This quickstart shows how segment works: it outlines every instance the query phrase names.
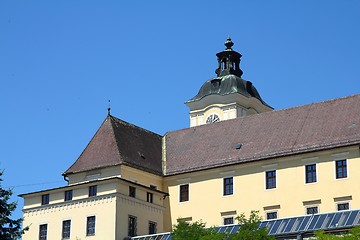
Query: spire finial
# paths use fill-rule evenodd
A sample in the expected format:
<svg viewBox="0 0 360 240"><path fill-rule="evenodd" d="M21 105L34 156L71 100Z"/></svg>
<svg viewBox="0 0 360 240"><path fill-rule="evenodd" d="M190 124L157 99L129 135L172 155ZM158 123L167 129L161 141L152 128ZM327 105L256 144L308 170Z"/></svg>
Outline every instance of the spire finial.
<svg viewBox="0 0 360 240"><path fill-rule="evenodd" d="M108 109L108 115L110 115L110 111L111 109L110 104L110 100L108 100L108 106L107 111Z"/></svg>
<svg viewBox="0 0 360 240"><path fill-rule="evenodd" d="M229 35L228 37L224 44L226 46L226 50L232 50L232 47L234 44L231 39Z"/></svg>

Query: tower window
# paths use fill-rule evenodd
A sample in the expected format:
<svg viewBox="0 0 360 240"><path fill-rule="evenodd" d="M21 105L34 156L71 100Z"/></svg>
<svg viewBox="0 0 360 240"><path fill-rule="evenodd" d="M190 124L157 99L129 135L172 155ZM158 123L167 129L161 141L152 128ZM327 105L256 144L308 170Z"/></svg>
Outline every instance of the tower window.
<svg viewBox="0 0 360 240"><path fill-rule="evenodd" d="M41 204L44 205L50 204L49 203L49 198L50 198L49 194L46 194L42 195L42 200Z"/></svg>
<svg viewBox="0 0 360 240"><path fill-rule="evenodd" d="M65 191L64 201L68 201L72 200L73 195L73 191L72 190L69 190Z"/></svg>
<svg viewBox="0 0 360 240"><path fill-rule="evenodd" d="M189 184L183 184L185 185L180 185L180 190L179 194L180 196L179 200L180 202L184 202L189 201Z"/></svg>
<svg viewBox="0 0 360 240"><path fill-rule="evenodd" d="M130 197L134 197L135 199L136 195L136 188L132 186L129 186L129 195Z"/></svg>
<svg viewBox="0 0 360 240"><path fill-rule="evenodd" d="M71 224L71 220L65 220L67 221L63 221L62 230L62 239L70 239L70 232Z"/></svg>
<svg viewBox="0 0 360 240"><path fill-rule="evenodd" d="M271 189L276 188L276 170L271 170L273 171L267 171L266 174L266 189Z"/></svg>
<svg viewBox="0 0 360 240"><path fill-rule="evenodd" d="M156 226L157 226L156 222L149 221L149 234L156 234L157 230Z"/></svg>
<svg viewBox="0 0 360 240"><path fill-rule="evenodd" d="M306 179L306 183L310 183L317 182L316 173L316 164L312 164L310 165L306 165L305 168Z"/></svg>
<svg viewBox="0 0 360 240"><path fill-rule="evenodd" d="M340 160L336 161L336 179L345 178L347 178L347 162L345 158L344 160Z"/></svg>
<svg viewBox="0 0 360 240"><path fill-rule="evenodd" d="M90 186L89 188L89 192L88 196L90 197L98 195L97 194L97 187L95 184L94 186Z"/></svg>
<svg viewBox="0 0 360 240"><path fill-rule="evenodd" d="M47 240L47 224L43 224L39 226L39 240Z"/></svg>
<svg viewBox="0 0 360 240"><path fill-rule="evenodd" d="M87 217L87 229L86 234L87 236L91 236L95 235L95 216L91 216Z"/></svg>
<svg viewBox="0 0 360 240"><path fill-rule="evenodd" d="M137 235L137 218L135 216L129 215L128 218L128 236L133 237Z"/></svg>
<svg viewBox="0 0 360 240"><path fill-rule="evenodd" d="M233 193L233 177L228 177L223 179L223 194L224 196L228 195L232 195Z"/></svg>

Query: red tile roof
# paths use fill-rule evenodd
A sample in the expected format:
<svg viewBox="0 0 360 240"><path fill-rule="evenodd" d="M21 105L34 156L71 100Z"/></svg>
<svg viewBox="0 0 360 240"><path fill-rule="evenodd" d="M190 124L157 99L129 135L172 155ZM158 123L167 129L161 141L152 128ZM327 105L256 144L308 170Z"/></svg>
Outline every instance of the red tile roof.
<svg viewBox="0 0 360 240"><path fill-rule="evenodd" d="M110 115L108 115L90 142L77 160L69 169L64 172L65 175L69 174L106 167L124 164L145 170L160 175L162 171L161 160L162 147L161 146L161 136L121 120Z"/></svg>
<svg viewBox="0 0 360 240"><path fill-rule="evenodd" d="M348 97L281 110L263 113L221 122L166 133L166 175L195 171L220 166L289 155L352 145L360 143L360 94ZM236 144L241 144L241 149L236 149Z"/></svg>

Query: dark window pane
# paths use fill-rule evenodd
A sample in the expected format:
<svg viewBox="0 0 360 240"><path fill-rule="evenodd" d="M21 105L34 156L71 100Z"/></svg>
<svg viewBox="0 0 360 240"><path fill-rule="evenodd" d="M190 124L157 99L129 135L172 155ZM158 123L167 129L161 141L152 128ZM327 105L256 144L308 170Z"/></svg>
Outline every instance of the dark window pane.
<svg viewBox="0 0 360 240"><path fill-rule="evenodd" d="M314 207L307 207L306 209L306 213L309 214L317 214L318 212L318 207L316 206Z"/></svg>
<svg viewBox="0 0 360 240"><path fill-rule="evenodd" d="M152 203L153 203L153 194L148 192L147 193L147 202Z"/></svg>
<svg viewBox="0 0 360 240"><path fill-rule="evenodd" d="M98 195L97 194L97 187L95 184L94 186L90 186L89 189L89 197L94 196Z"/></svg>
<svg viewBox="0 0 360 240"><path fill-rule="evenodd" d="M129 186L129 195L130 197L134 197L135 199L136 195L136 188L132 186Z"/></svg>
<svg viewBox="0 0 360 240"><path fill-rule="evenodd" d="M73 195L73 191L71 190L67 190L69 191L65 191L65 195L64 199L65 201L69 201L72 200Z"/></svg>
<svg viewBox="0 0 360 240"><path fill-rule="evenodd" d="M233 177L227 177L229 178L224 178L223 181L223 195L232 195L233 193Z"/></svg>
<svg viewBox="0 0 360 240"><path fill-rule="evenodd" d="M62 238L65 239L70 239L70 232L71 224L71 220L65 220L67 221L63 221L62 232Z"/></svg>
<svg viewBox="0 0 360 240"><path fill-rule="evenodd" d="M184 202L189 200L189 185L187 184L185 185L180 185L180 202Z"/></svg>
<svg viewBox="0 0 360 240"><path fill-rule="evenodd" d="M39 226L39 240L47 240L47 224L43 224Z"/></svg>
<svg viewBox="0 0 360 240"><path fill-rule="evenodd" d="M155 222L149 221L149 234L156 234L157 230L156 228L157 224Z"/></svg>
<svg viewBox="0 0 360 240"><path fill-rule="evenodd" d="M267 171L266 174L266 189L271 189L276 188L276 171L274 170L272 171Z"/></svg>
<svg viewBox="0 0 360 240"><path fill-rule="evenodd" d="M310 183L315 182L317 181L316 176L316 164L312 164L310 165L306 165L305 168L306 174L305 172L306 176L306 183Z"/></svg>
<svg viewBox="0 0 360 240"><path fill-rule="evenodd" d="M49 194L46 194L42 195L42 205L45 205L49 204Z"/></svg>
<svg viewBox="0 0 360 240"><path fill-rule="evenodd" d="M224 225L227 225L235 223L234 222L234 218L232 217L228 217L224 218Z"/></svg>
<svg viewBox="0 0 360 240"><path fill-rule="evenodd" d="M349 203L340 203L338 204L337 205L337 210L339 211L348 210L349 208Z"/></svg>
<svg viewBox="0 0 360 240"><path fill-rule="evenodd" d="M346 178L347 176L347 163L346 159L344 160L340 160L336 161L336 177L337 179L342 178Z"/></svg>
<svg viewBox="0 0 360 240"><path fill-rule="evenodd" d="M129 215L128 220L128 236L133 237L137 235L137 218L134 216Z"/></svg>
<svg viewBox="0 0 360 240"><path fill-rule="evenodd" d="M277 212L270 212L266 213L267 220L276 219L277 219Z"/></svg>
<svg viewBox="0 0 360 240"><path fill-rule="evenodd" d="M87 228L86 235L89 236L95 235L95 216L89 216L91 217L87 217Z"/></svg>

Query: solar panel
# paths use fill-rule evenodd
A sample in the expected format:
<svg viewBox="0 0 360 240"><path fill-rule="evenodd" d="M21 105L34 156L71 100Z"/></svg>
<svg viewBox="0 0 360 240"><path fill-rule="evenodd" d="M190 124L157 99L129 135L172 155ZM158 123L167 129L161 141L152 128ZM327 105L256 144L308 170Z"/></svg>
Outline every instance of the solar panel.
<svg viewBox="0 0 360 240"><path fill-rule="evenodd" d="M350 210L348 211L343 211L331 213L316 214L303 216L280 219L262 221L259 226L259 229L264 228L268 228L269 234L274 236L278 235L295 234L302 232L310 232L322 229L324 230L328 230L347 227L360 226L360 210ZM162 234L158 234L134 237L131 239L136 240L172 240L171 233L164 233ZM228 225L224 226L216 227L217 232L226 232L230 234L236 233L239 230L240 226L236 224L232 225Z"/></svg>

